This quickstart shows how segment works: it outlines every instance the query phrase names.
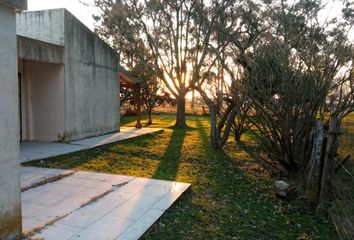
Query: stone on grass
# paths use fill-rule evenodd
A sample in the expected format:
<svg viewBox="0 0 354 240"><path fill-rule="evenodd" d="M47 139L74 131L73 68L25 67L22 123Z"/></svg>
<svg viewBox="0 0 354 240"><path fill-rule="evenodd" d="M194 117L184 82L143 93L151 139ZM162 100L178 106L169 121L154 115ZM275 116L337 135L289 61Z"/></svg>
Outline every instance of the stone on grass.
<svg viewBox="0 0 354 240"><path fill-rule="evenodd" d="M288 192L289 188L290 185L284 181L275 181L274 186L276 195L279 196L283 197L287 197Z"/></svg>

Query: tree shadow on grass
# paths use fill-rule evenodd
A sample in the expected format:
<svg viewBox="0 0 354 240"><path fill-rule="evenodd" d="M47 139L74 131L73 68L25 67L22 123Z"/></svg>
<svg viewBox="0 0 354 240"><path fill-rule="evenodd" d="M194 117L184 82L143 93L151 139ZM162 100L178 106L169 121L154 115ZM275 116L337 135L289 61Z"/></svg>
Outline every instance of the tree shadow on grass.
<svg viewBox="0 0 354 240"><path fill-rule="evenodd" d="M132 138L127 139L117 142L111 143L101 146L89 149L86 149L79 151L58 156L51 157L43 159L35 160L27 162L20 164L23 166L32 166L54 168L71 169L75 169L90 170L102 172L95 168L93 169L87 169L87 164L91 161L98 159L103 156L107 156L101 161L106 161L110 166L114 166L117 160L114 156L112 159L112 155L122 156L127 157L140 157L143 155L148 158L159 158L159 155L153 153L149 153L142 151L127 151L126 149L122 149L122 146L127 145L131 146L131 149L135 149L139 146L144 146L161 134L161 132L155 132ZM106 172L110 172L114 169L105 169Z"/></svg>
<svg viewBox="0 0 354 240"><path fill-rule="evenodd" d="M120 118L120 126L122 126L134 123L136 122L136 116L124 116Z"/></svg>
<svg viewBox="0 0 354 240"><path fill-rule="evenodd" d="M208 185L208 194L206 198L212 202L216 202L215 208L215 212L211 212L210 214L215 216L209 224L218 224L218 221L223 221L224 234L231 236L235 236L236 235L240 237L245 234L243 237L249 237L252 230L246 223L251 222L255 225L262 220L261 214L270 214L265 211L262 211L266 205L271 210L271 203L259 196L260 193L258 192L255 184L247 178L239 167L234 159L233 159L222 150L215 150L210 147L210 140L205 128L200 120L196 120L202 142L207 159L206 178L213 180ZM269 229L259 224L259 231L256 236L260 237L269 232ZM237 231L241 231L245 229L244 233L237 234ZM227 217L220 219L220 215L228 216ZM245 217L245 211L250 213ZM240 226L235 227L236 222ZM246 226L242 227L243 223ZM233 216L237 218L229 217Z"/></svg>
<svg viewBox="0 0 354 240"><path fill-rule="evenodd" d="M246 160L248 161L243 161L244 164L254 165L258 165L258 167L262 168L263 174L271 176L277 176L277 177L281 176L282 172L278 170L282 169L281 165L280 165L275 162L271 163L271 164L266 162L262 156L264 152L262 148L259 144L259 142L255 134L249 131L250 132L246 132L246 134L251 143L249 143L242 141L238 141L237 144L237 148L244 151L250 157Z"/></svg>
<svg viewBox="0 0 354 240"><path fill-rule="evenodd" d="M212 180L207 185L208 193L203 195L203 199L207 199L212 203L214 203L213 208L208 210L208 216L211 216L208 225L217 225L223 229L223 236L216 236L215 238L229 239L232 235L240 239L295 239L303 233L311 233L317 231L317 235L321 236L332 235L334 232L328 224L322 223L316 219L299 213L296 206L291 206L283 213L279 212L275 206L280 203L274 201L262 192L259 186L259 179L250 179L240 167L237 157L231 157L222 150L215 150L210 147L210 140L205 128L198 119L197 124L206 155L208 159L205 178ZM231 151L243 151L247 154L246 158L252 158L257 156L259 151L255 145L245 142L238 146L228 143ZM302 227L294 230L294 226L301 223ZM204 229L205 232L210 231L212 235L212 229ZM288 224L289 219L295 223ZM256 227L257 231L253 231Z"/></svg>
<svg viewBox="0 0 354 240"><path fill-rule="evenodd" d="M174 130L171 135L170 140L166 149L155 172L152 177L153 178L168 180L175 180L177 175L178 170L178 166L181 160L183 144L187 133L188 129L171 128Z"/></svg>

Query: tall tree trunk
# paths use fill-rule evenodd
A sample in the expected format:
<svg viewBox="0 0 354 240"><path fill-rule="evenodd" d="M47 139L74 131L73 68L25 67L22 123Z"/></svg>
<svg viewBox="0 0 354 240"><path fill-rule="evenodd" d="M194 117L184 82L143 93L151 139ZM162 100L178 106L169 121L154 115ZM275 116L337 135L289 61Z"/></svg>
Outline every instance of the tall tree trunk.
<svg viewBox="0 0 354 240"><path fill-rule="evenodd" d="M152 123L152 109L148 109L147 113L148 111L148 125L151 125Z"/></svg>
<svg viewBox="0 0 354 240"><path fill-rule="evenodd" d="M204 91L199 88L196 88L201 95L204 101L207 105L209 109L210 117L210 138L211 144L213 148L218 150L222 149L228 138L231 131L232 123L233 125L236 115L236 111L233 104L229 105L223 114L222 118L218 122L218 112L219 110L217 104L212 101L207 95Z"/></svg>
<svg viewBox="0 0 354 240"><path fill-rule="evenodd" d="M212 148L217 149L219 148L218 142L217 129L217 117L216 112L214 108L214 106L210 106L208 105L209 110L210 114L210 140L212 147Z"/></svg>
<svg viewBox="0 0 354 240"><path fill-rule="evenodd" d="M192 92L191 107L193 114L195 113L195 91L193 88Z"/></svg>
<svg viewBox="0 0 354 240"><path fill-rule="evenodd" d="M185 98L185 94L180 94L177 99L177 108L176 121L175 126L179 128L184 128L188 125L186 123L185 112L185 107L186 103Z"/></svg>
<svg viewBox="0 0 354 240"><path fill-rule="evenodd" d="M136 87L135 85L134 93L135 97L136 104L137 102L136 109L137 119L136 126L134 127L138 128L142 128L141 119L141 88L139 83Z"/></svg>
<svg viewBox="0 0 354 240"><path fill-rule="evenodd" d="M217 106L210 104L211 105L208 104L209 109L210 113L210 139L212 147L219 150L222 149L230 135L232 125L234 121L236 113L236 111L231 107L226 111L225 112L222 118L218 123L217 114Z"/></svg>
<svg viewBox="0 0 354 240"><path fill-rule="evenodd" d="M234 139L236 142L240 142L241 141L241 137L242 133L241 126L235 123L234 126L235 130L234 131Z"/></svg>
<svg viewBox="0 0 354 240"><path fill-rule="evenodd" d="M224 116L219 123L218 130L217 134L219 139L218 140L218 149L222 149L229 137L231 130L232 125L235 119L236 113L235 109L231 106L230 107L230 111L228 111L228 110L224 112ZM224 130L222 133L222 129L224 128Z"/></svg>

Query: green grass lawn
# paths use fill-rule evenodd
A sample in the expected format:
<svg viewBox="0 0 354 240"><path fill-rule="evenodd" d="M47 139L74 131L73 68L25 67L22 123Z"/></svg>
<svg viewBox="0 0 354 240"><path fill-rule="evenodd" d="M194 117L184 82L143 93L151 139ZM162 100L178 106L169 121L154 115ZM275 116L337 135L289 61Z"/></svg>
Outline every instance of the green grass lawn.
<svg viewBox="0 0 354 240"><path fill-rule="evenodd" d="M159 239L163 240L174 239L338 239L331 224L324 217L302 213L299 208L289 203L274 199L266 188L272 184L267 171L254 160L255 144L250 136L245 135L240 145L231 140L227 143L223 151L216 151L211 149L208 134L208 117L187 116L189 128L184 130L173 128L174 120L174 115L155 115L153 119L154 123L151 127L163 127L165 132L146 135L97 148L50 159L43 161L34 161L28 165L47 167L83 170L120 174L192 183L192 190L185 193L181 200L168 210L156 224L144 235L143 239ZM122 118L122 126L134 126L134 118Z"/></svg>

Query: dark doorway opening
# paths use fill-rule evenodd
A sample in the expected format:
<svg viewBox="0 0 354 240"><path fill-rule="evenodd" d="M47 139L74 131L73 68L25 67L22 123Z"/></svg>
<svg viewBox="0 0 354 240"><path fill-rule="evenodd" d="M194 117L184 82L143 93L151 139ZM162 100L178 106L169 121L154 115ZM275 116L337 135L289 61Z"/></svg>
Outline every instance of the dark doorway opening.
<svg viewBox="0 0 354 240"><path fill-rule="evenodd" d="M22 140L22 98L21 93L22 85L22 81L21 77L22 79L21 73L18 73L18 102L19 118L19 138L21 142Z"/></svg>

